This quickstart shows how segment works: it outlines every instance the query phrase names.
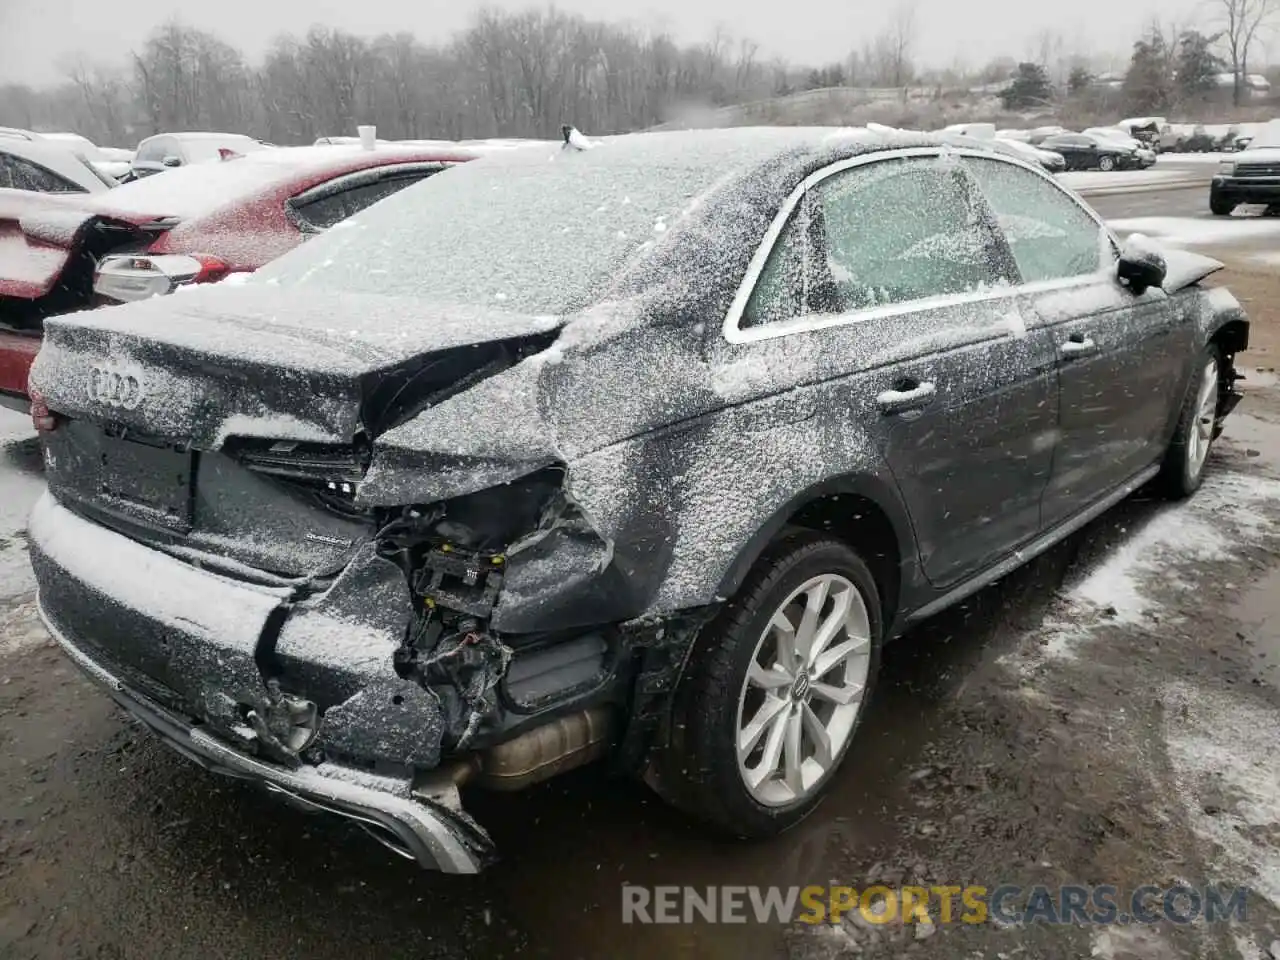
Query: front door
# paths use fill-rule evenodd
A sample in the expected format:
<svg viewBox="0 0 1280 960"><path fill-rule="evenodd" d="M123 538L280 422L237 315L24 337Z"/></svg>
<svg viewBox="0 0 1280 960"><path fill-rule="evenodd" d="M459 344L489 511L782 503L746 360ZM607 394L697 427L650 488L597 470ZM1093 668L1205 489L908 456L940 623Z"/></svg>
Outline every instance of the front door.
<svg viewBox="0 0 1280 960"><path fill-rule="evenodd" d="M1115 280L1115 245L1096 217L1050 179L997 160L971 158L966 161L995 212L1023 278L1022 300L1027 318L1051 339L1058 367L1058 434L1052 475L1044 495L1043 520L1047 529L1119 486L1159 459L1167 442L1174 399L1192 344L1192 327L1177 315L1162 290L1150 290L1136 297Z"/></svg>

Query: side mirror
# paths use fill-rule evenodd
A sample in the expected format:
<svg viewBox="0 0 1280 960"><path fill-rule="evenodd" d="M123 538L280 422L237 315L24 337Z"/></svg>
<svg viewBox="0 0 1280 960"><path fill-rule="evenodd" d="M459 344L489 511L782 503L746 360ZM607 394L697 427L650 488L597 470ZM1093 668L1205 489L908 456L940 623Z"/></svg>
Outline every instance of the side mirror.
<svg viewBox="0 0 1280 960"><path fill-rule="evenodd" d="M162 165L166 167L177 167L182 165L182 161L181 158L175 155L168 155L162 158Z"/></svg>
<svg viewBox="0 0 1280 960"><path fill-rule="evenodd" d="M1118 281L1125 286L1136 296L1143 294L1150 288L1162 286L1166 276L1167 268L1164 256L1151 240L1142 234L1134 234L1127 239L1121 251L1116 270Z"/></svg>

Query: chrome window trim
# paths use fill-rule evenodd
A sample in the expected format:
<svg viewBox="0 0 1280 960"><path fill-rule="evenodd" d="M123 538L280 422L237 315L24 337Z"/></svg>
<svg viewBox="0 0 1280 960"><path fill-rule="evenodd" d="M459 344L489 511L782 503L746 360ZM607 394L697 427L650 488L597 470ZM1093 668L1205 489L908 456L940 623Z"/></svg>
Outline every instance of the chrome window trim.
<svg viewBox="0 0 1280 960"><path fill-rule="evenodd" d="M800 200L807 191L830 177L848 170L884 161L949 155L982 158L1018 167L1040 177L1075 202L1109 237L1114 247L1118 247L1115 236L1098 214L1075 193L1046 172L1018 159L993 151L967 147L939 147L903 148L845 158L809 174L784 201L752 258L722 324L722 335L727 342L734 344L750 343L886 317L973 303L1006 299L1024 294L1096 282L1107 275L1101 266L1095 273L975 291L968 293L942 295L839 314L812 314L754 327L741 328L741 317L776 243Z"/></svg>

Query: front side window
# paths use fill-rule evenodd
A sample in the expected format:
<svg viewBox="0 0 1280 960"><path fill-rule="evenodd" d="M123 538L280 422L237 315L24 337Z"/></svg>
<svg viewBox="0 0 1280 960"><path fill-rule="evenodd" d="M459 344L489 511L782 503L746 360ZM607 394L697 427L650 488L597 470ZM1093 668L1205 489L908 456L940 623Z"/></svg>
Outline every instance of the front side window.
<svg viewBox="0 0 1280 960"><path fill-rule="evenodd" d="M1036 174L1011 164L984 158L968 157L964 161L981 188L1006 238L1024 282L1062 279L1095 273L1105 265L1105 258L1109 258L1110 238L1096 220L1066 193Z"/></svg>
<svg viewBox="0 0 1280 960"><path fill-rule="evenodd" d="M824 179L808 192L774 247L743 314L742 326L754 326L812 313L840 313L973 292L1009 279L963 168L948 159L883 160Z"/></svg>

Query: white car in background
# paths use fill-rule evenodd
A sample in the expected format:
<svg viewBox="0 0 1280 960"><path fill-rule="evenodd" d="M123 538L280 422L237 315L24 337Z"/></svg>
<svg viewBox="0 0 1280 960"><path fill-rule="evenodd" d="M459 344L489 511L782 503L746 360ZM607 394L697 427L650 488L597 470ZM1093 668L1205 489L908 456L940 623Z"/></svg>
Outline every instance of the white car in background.
<svg viewBox="0 0 1280 960"><path fill-rule="evenodd" d="M100 171L77 153L62 146L39 139L30 140L0 135L0 188L47 193L102 193L116 185L116 181L107 174Z"/></svg>
<svg viewBox="0 0 1280 960"><path fill-rule="evenodd" d="M42 140L50 143L67 146L98 170L118 181L129 175L134 152L120 148L100 147L82 135L68 132L41 133Z"/></svg>
<svg viewBox="0 0 1280 960"><path fill-rule="evenodd" d="M224 133L186 132L159 134L146 138L139 143L131 167L131 177L136 179L174 168L196 163L215 161L229 155L243 154L268 148L265 143L245 135Z"/></svg>
<svg viewBox="0 0 1280 960"><path fill-rule="evenodd" d="M117 181L128 175L133 152L116 148L100 148L87 138L75 133L63 132L45 133L10 127L0 127L0 142L15 140L37 142L73 153L102 173Z"/></svg>

